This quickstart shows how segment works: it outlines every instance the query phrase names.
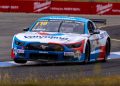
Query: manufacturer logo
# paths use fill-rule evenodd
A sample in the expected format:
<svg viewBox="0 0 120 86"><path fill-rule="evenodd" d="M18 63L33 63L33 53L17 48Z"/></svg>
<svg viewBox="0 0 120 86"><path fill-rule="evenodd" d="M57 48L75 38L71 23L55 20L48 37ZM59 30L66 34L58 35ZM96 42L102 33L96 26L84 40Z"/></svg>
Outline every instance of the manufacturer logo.
<svg viewBox="0 0 120 86"><path fill-rule="evenodd" d="M44 51L48 46L44 45L40 45L40 49L41 47Z"/></svg>
<svg viewBox="0 0 120 86"><path fill-rule="evenodd" d="M49 8L51 4L51 1L48 1L43 3L39 2L34 2L34 12L40 12L44 10Z"/></svg>
<svg viewBox="0 0 120 86"><path fill-rule="evenodd" d="M114 4L108 4L104 5L100 4L97 4L96 8L97 14L103 14L110 11L112 9L113 5Z"/></svg>

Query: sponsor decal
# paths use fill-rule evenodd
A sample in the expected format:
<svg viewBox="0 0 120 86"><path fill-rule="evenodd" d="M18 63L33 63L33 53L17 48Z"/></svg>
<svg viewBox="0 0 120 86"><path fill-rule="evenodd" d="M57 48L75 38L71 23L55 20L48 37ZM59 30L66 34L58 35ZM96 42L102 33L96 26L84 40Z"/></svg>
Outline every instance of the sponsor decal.
<svg viewBox="0 0 120 86"><path fill-rule="evenodd" d="M64 52L64 56L74 56L74 52Z"/></svg>
<svg viewBox="0 0 120 86"><path fill-rule="evenodd" d="M109 4L109 3L105 5L99 4L97 4L96 7L97 14L103 14L110 11L112 9L113 5L114 4Z"/></svg>
<svg viewBox="0 0 120 86"><path fill-rule="evenodd" d="M97 46L99 46L100 42L99 44L99 39L101 39L96 36L98 35L94 35L92 39L91 41L90 39L91 45L92 43L91 47L91 51L94 51Z"/></svg>
<svg viewBox="0 0 120 86"><path fill-rule="evenodd" d="M25 50L21 49L14 48L14 52L16 56L17 54L18 53L24 53L24 51Z"/></svg>
<svg viewBox="0 0 120 86"><path fill-rule="evenodd" d="M44 51L39 51L39 53L46 54L48 54L48 52Z"/></svg>
<svg viewBox="0 0 120 86"><path fill-rule="evenodd" d="M39 35L51 35L49 33L45 32L38 32Z"/></svg>
<svg viewBox="0 0 120 86"><path fill-rule="evenodd" d="M24 53L24 50L20 49L17 49L16 52L19 53Z"/></svg>
<svg viewBox="0 0 120 86"><path fill-rule="evenodd" d="M79 60L81 56L81 52L77 50L76 52L75 50L74 57L75 58L79 58Z"/></svg>
<svg viewBox="0 0 120 86"><path fill-rule="evenodd" d="M24 38L31 39L37 38L40 39L46 39L44 38L49 39L54 39L65 40L69 41L69 38L61 37L53 36L49 36L44 35L40 36L24 36Z"/></svg>
<svg viewBox="0 0 120 86"><path fill-rule="evenodd" d="M73 56L75 58L80 59L81 57L81 52L78 50L74 52L64 52L64 56Z"/></svg>
<svg viewBox="0 0 120 86"><path fill-rule="evenodd" d="M95 49L95 50L90 53L92 54L99 53L103 51L98 48Z"/></svg>
<svg viewBox="0 0 120 86"><path fill-rule="evenodd" d="M46 35L57 36L61 36L65 34L59 33L52 33L52 34L45 32L38 32L39 35Z"/></svg>
<svg viewBox="0 0 120 86"><path fill-rule="evenodd" d="M54 17L50 17L50 19L54 19L58 20L56 19L65 20L77 20L73 17L66 18L64 17L58 17L60 18Z"/></svg>
<svg viewBox="0 0 120 86"><path fill-rule="evenodd" d="M99 39L102 39L107 36L106 32L105 32L101 34L100 35Z"/></svg>
<svg viewBox="0 0 120 86"><path fill-rule="evenodd" d="M49 8L51 4L51 1L45 1L47 2L42 3L44 2L40 3L42 2L36 2L32 3L34 4L34 12L40 12L44 10Z"/></svg>

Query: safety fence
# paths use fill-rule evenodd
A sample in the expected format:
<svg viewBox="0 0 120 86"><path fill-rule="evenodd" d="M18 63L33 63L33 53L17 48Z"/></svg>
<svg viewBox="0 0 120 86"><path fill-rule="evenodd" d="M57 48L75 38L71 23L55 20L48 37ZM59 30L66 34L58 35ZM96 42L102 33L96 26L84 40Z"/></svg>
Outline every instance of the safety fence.
<svg viewBox="0 0 120 86"><path fill-rule="evenodd" d="M18 12L35 13L52 13L56 14L54 13L61 14L90 14L107 15L120 15L120 3L116 3L108 2L110 3L100 2L76 2L60 1L53 1L47 0L49 1L43 0L0 0L0 12Z"/></svg>

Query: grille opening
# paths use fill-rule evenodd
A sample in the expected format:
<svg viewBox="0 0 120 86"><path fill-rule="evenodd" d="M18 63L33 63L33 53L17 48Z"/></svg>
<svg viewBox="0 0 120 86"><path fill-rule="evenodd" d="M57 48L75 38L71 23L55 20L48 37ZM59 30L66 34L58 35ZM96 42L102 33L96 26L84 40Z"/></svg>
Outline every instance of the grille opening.
<svg viewBox="0 0 120 86"><path fill-rule="evenodd" d="M30 59L34 59L35 60L39 59L48 60L57 60L58 58L57 59L58 55L52 54L41 54L37 53L33 53L31 54L30 55Z"/></svg>
<svg viewBox="0 0 120 86"><path fill-rule="evenodd" d="M25 54L23 53L18 53L18 56L21 57L25 57Z"/></svg>
<svg viewBox="0 0 120 86"><path fill-rule="evenodd" d="M62 45L56 44L49 44L35 43L30 43L32 44L28 44L25 48L25 50L33 50L46 51L64 51L64 49Z"/></svg>

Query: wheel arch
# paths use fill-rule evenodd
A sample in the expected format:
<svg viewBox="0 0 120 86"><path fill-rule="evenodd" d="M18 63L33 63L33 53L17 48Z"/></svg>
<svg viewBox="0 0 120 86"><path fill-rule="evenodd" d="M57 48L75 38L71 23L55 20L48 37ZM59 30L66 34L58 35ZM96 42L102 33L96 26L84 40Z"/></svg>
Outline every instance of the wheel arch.
<svg viewBox="0 0 120 86"><path fill-rule="evenodd" d="M109 53L111 50L111 40L109 36L106 40L106 43L108 39L110 49Z"/></svg>
<svg viewBox="0 0 120 86"><path fill-rule="evenodd" d="M84 48L83 49L83 53L85 53L85 50L87 42L88 42L90 46L90 40L89 39L85 39ZM91 45L90 48L91 50Z"/></svg>
<svg viewBox="0 0 120 86"><path fill-rule="evenodd" d="M111 40L109 36L107 39L111 45Z"/></svg>

